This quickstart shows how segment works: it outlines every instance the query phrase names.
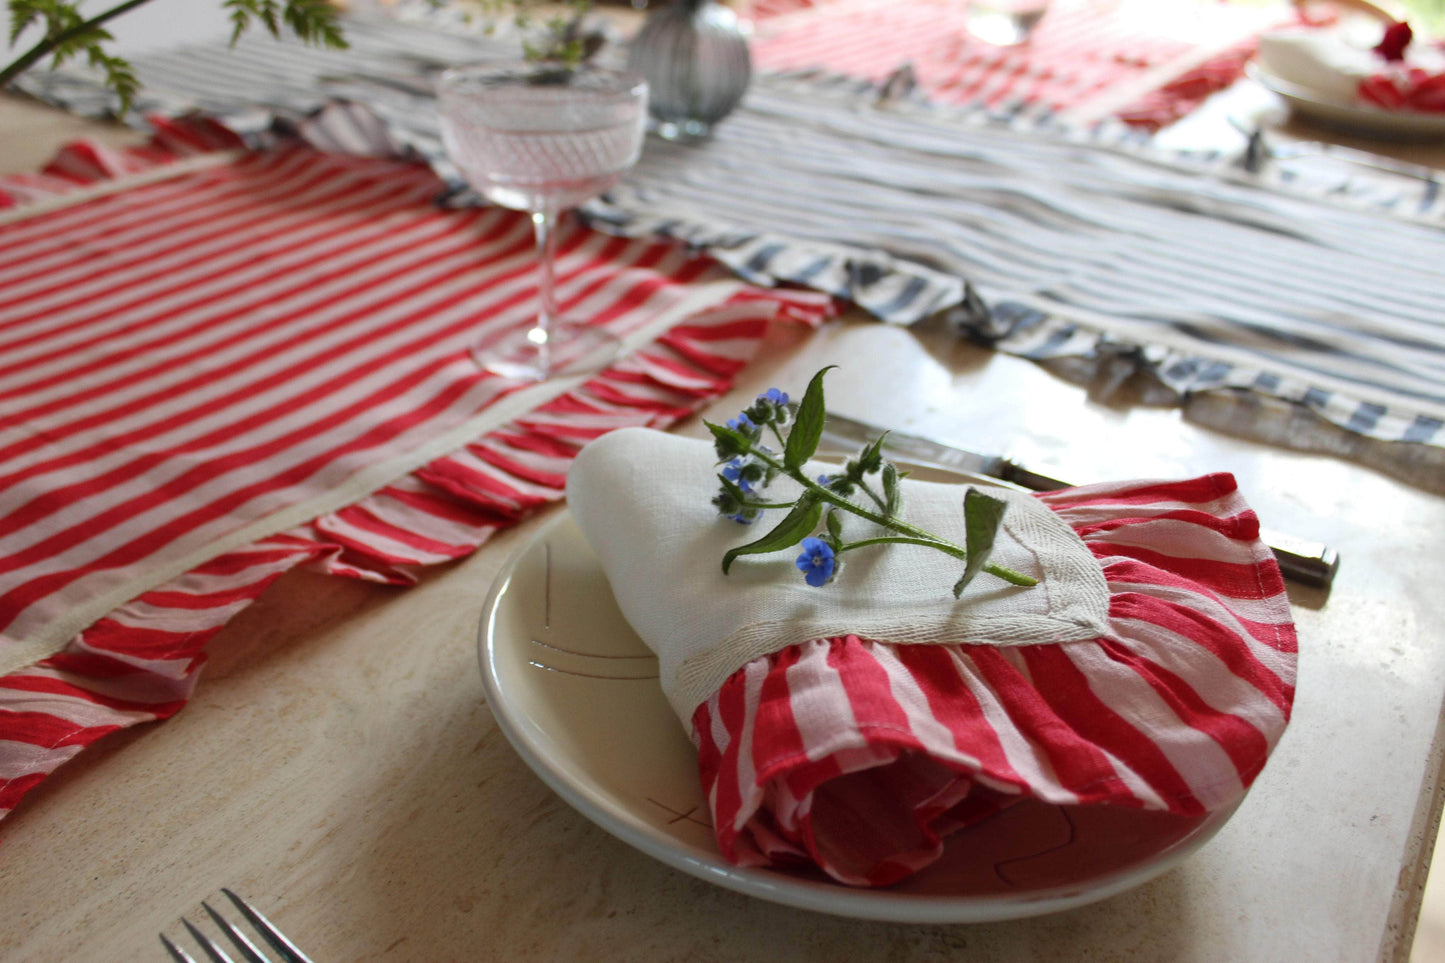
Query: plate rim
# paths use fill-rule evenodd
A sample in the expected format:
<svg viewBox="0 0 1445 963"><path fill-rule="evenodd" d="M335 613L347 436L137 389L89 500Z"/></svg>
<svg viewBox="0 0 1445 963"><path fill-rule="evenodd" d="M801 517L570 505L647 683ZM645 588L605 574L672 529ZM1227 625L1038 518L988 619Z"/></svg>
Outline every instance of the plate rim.
<svg viewBox="0 0 1445 963"><path fill-rule="evenodd" d="M1245 65L1246 76L1285 100L1293 107L1297 107L1308 116L1327 123L1332 122L1335 127L1347 126L1356 132L1371 131L1384 133L1396 139L1422 134L1445 138L1445 114L1420 111L1393 111L1365 104L1327 99L1300 85L1280 77L1269 70L1255 59Z"/></svg>
<svg viewBox="0 0 1445 963"><path fill-rule="evenodd" d="M803 879L764 868L741 867L726 862L719 852L710 853L659 832L599 787L582 784L565 773L509 709L510 703L496 664L493 624L523 560L559 528L576 523L565 504L508 556L494 579L482 609L477 633L477 652L489 710L510 745L543 782L581 815L623 842L670 867L736 892L790 907L863 920L915 924L961 924L1004 921L1059 912L1098 902L1143 884L1174 868L1207 843L1230 818L1240 803L1213 813L1190 834L1147 863L1119 870L1093 882L1046 889L1020 895L942 896L853 887L828 881Z"/></svg>

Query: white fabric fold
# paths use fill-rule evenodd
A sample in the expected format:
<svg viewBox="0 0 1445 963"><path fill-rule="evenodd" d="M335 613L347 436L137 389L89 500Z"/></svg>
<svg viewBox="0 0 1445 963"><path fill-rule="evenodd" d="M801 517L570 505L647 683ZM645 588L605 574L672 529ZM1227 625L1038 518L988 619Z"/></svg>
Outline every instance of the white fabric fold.
<svg viewBox="0 0 1445 963"><path fill-rule="evenodd" d="M710 443L646 429L622 429L595 440L581 452L568 475L567 498L575 520L600 560L624 616L658 657L663 690L686 727L696 706L707 699L732 673L754 659L806 641L848 635L904 644L968 643L1013 646L1086 640L1108 634L1108 589L1098 563L1079 537L1030 495L987 486L988 493L1009 503L991 560L1041 579L1038 587L1018 587L981 573L957 600L951 593L962 563L928 547L891 544L849 552L835 581L821 588L808 587L794 563L800 549L739 558L725 576L720 565L726 550L761 537L783 514L776 509L748 528L720 516L710 500L718 490L716 456ZM967 486L903 480L903 519L960 545L966 542L962 506ZM797 495L797 484L781 478L768 489L768 501L788 500ZM845 521L845 540L866 537L877 529L850 515ZM809 468L811 477L830 469L821 464Z"/></svg>

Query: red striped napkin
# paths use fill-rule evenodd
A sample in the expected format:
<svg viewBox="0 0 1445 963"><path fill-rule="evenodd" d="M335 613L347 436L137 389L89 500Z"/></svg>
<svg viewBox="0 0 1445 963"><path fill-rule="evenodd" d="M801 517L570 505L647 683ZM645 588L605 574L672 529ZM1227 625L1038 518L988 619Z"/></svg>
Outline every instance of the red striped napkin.
<svg viewBox="0 0 1445 963"><path fill-rule="evenodd" d="M466 554L497 530L560 498L567 465L583 443L618 426L670 424L728 388L775 316L815 324L832 310L822 295L760 291L731 281L726 270L673 244L624 241L569 225L559 239L559 286L566 308L610 327L637 350L595 379L526 390L480 371L466 357L467 344L529 320L535 297L532 244L526 216L496 209L445 211L431 203L442 186L424 166L396 161L334 156L303 149L177 159L177 151L154 145L137 152L72 149L46 175L56 187L75 187L87 167L102 176L168 163L166 173L70 194L77 203L18 209L0 219L0 598L0 816L64 761L107 732L178 711L193 689L206 640L277 577L303 561L340 574L400 584L415 580L420 567ZM32 200L46 185L35 178L16 178L11 199Z"/></svg>
<svg viewBox="0 0 1445 963"><path fill-rule="evenodd" d="M1000 48L974 38L966 30L966 0L929 0L910 4L837 2L781 9L778 3L764 4L753 45L754 60L763 68L779 70L819 67L880 82L907 62L930 99L951 103L1001 106L1018 104L1060 110L1104 106L1129 124L1155 129L1189 113L1209 95L1238 79L1261 31L1295 19L1290 9L1208 3L1154 4L1057 0L1025 44Z"/></svg>
<svg viewBox="0 0 1445 963"><path fill-rule="evenodd" d="M750 540L707 502L715 488L712 446L651 432L618 432L582 453L567 484L572 511L607 574L624 615L658 656L663 687L698 748L701 777L721 853L741 865L815 865L842 883L877 886L895 883L942 857L948 836L1026 800L1063 807L1118 807L1192 817L1230 809L1257 777L1288 722L1295 684L1296 640L1283 580L1231 476L1100 484L1035 496L1011 494L995 560L1043 580L1035 589L1018 589L980 575L955 604L948 589L958 572L923 548L896 546L852 557L835 583L815 590L802 585L790 554L737 560L728 576L718 566L724 549ZM904 518L961 543L963 487L905 482Z"/></svg>

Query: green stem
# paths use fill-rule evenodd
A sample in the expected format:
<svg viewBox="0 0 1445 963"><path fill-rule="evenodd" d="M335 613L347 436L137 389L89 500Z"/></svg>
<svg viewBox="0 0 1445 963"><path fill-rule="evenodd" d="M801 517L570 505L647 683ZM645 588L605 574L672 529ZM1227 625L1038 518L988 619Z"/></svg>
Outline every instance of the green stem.
<svg viewBox="0 0 1445 963"><path fill-rule="evenodd" d="M783 436L779 427L776 423L770 422L769 427L772 431L780 446L785 449L786 447L786 438Z"/></svg>
<svg viewBox="0 0 1445 963"><path fill-rule="evenodd" d="M877 544L914 544L937 549L966 562L966 554L950 544L937 539L928 540L904 536L880 536L844 544L837 549L837 553ZM1036 585L1038 580L1015 570L989 562L984 565L983 570L1012 584L1026 587Z"/></svg>
<svg viewBox="0 0 1445 963"><path fill-rule="evenodd" d="M888 530L900 533L905 538L885 537L852 543L847 547L857 547L878 542L889 541L923 545L935 548L961 560L967 560L966 549L901 520L881 515L846 499L813 482L799 469L790 468L749 442L749 453L811 490L820 500L853 513ZM992 563L986 563L982 570L1012 584L1028 586L1036 584L1037 580L1009 568Z"/></svg>
<svg viewBox="0 0 1445 963"><path fill-rule="evenodd" d="M1037 579L1003 566L999 566L994 563L986 563L983 570L1012 584L1027 587L1039 584Z"/></svg>
<svg viewBox="0 0 1445 963"><path fill-rule="evenodd" d="M149 0L128 0L52 37L47 36L13 62L0 71L0 88L4 88L16 77L38 61L68 41L89 31L118 16L144 4Z"/></svg>
<svg viewBox="0 0 1445 963"><path fill-rule="evenodd" d="M749 444L749 453L770 466L780 473L785 474L815 494L820 500L854 513L867 520L896 532L931 541L939 545L948 547L966 555L966 550L917 527L898 519L890 519L848 500L811 480L799 469L792 469L755 445Z"/></svg>
<svg viewBox="0 0 1445 963"><path fill-rule="evenodd" d="M929 540L905 536L878 536L872 538L864 539L842 545L837 549L838 553L868 546L882 544L914 544L935 548L961 560L966 560L966 553L946 543L942 543L938 540Z"/></svg>
<svg viewBox="0 0 1445 963"><path fill-rule="evenodd" d="M886 510L886 502L867 485L866 481L860 478L858 484L862 491L869 496L876 505L881 509Z"/></svg>

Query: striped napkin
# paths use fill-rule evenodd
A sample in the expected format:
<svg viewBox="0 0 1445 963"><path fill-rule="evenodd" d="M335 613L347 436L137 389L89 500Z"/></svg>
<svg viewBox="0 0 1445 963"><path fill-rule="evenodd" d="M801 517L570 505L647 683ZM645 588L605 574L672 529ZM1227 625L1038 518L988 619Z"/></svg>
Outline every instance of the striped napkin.
<svg viewBox="0 0 1445 963"><path fill-rule="evenodd" d="M599 439L581 453L567 479L569 507L606 573L623 614L658 657L663 688L698 748L700 772L721 853L743 865L812 863L843 884L878 886L897 882L940 858L948 836L1026 798L1060 806L1111 806L1197 816L1233 807L1256 778L1288 722L1295 684L1296 640L1282 577L1230 475L1092 485L1038 496L997 492L1009 502L994 559L1042 580L1025 590L980 575L956 603L949 590L957 573L920 548L896 545L856 555L831 586L808 588L793 567L793 553L742 559L725 576L718 565L725 550L748 539L707 500L717 486L712 445L645 430L626 430ZM904 481L905 518L961 542L963 487Z"/></svg>
<svg viewBox="0 0 1445 963"><path fill-rule="evenodd" d="M42 175L8 180L13 210L0 214L0 645L0 816L65 760L110 731L177 712L192 692L207 640L276 578L297 565L401 586L415 581L422 567L466 555L494 532L561 498L566 466L585 441L623 425L667 426L729 387L775 317L815 324L832 310L824 295L764 292L732 281L725 269L670 242L630 242L570 226L559 237L561 296L568 308L620 334L635 350L603 375L526 390L481 371L467 358L467 345L529 321L535 301L535 257L526 215L492 208L448 212L432 203L443 184L423 164L322 154L299 145L262 153L207 153L207 131L176 128L166 136L195 150L185 158L159 143L137 151L72 148ZM124 177L83 187L87 175Z"/></svg>

